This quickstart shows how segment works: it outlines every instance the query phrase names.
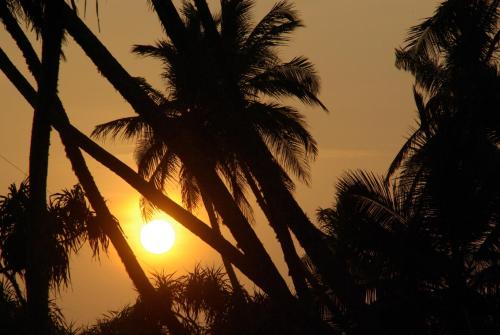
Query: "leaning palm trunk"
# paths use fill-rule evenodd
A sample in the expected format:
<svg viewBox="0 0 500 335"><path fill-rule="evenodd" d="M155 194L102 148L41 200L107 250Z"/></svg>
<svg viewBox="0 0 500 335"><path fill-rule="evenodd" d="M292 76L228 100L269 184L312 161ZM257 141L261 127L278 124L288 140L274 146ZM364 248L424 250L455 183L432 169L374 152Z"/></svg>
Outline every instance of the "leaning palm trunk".
<svg viewBox="0 0 500 335"><path fill-rule="evenodd" d="M214 203L223 216L225 222L230 223L233 228L232 233L245 251L246 256L248 256L256 266L256 270L261 272L260 276L267 283L264 291L271 292L285 299L290 299L290 293L283 279L248 223L234 202L227 189L215 172L204 168L205 162L197 161L193 156L181 155L184 161L193 160L188 165L198 172L196 176L199 184L209 192L213 192L210 196L214 199ZM67 30L108 80L132 106L136 112L145 118L149 124L155 127L160 127L160 133L170 133L161 131L161 126L164 122L161 113L155 113L157 106L142 90L134 80L67 5L64 12Z"/></svg>
<svg viewBox="0 0 500 335"><path fill-rule="evenodd" d="M49 234L46 192L47 186L48 160L50 140L50 112L56 97L59 66L59 61L63 31L60 17L61 1L48 1L45 5L42 32L42 62L36 103L34 107L34 112L29 161L30 197L29 211L31 216L30 225L28 230L26 284L27 293L28 329L31 334L49 334L49 308L48 304L50 275L49 271L47 250Z"/></svg>
<svg viewBox="0 0 500 335"><path fill-rule="evenodd" d="M254 139L253 146L245 145L248 150L243 153L244 157L261 188L265 200L273 205L268 207L273 217L282 222L286 222L320 273L324 281L335 293L344 304L355 304L360 293L344 273L335 273L331 270L344 268L341 263L328 247L325 242L322 233L314 226L298 204L290 192L281 181L281 172L278 164L266 146L256 134L245 136L246 142L250 138Z"/></svg>
<svg viewBox="0 0 500 335"><path fill-rule="evenodd" d="M289 271L291 277L296 291L300 299L307 304L310 302L311 298L308 286L307 285L305 275L305 270L296 250L291 236L286 225L275 218L268 204L265 200L260 189L251 173L245 169L244 172L247 182L255 196L257 202L271 225L281 246Z"/></svg>
<svg viewBox="0 0 500 335"><path fill-rule="evenodd" d="M183 326L177 319L168 305L169 301L160 301L153 286L148 279L125 238L116 220L111 213L98 189L92 176L78 147L68 137L66 133L60 133L61 139L65 147L66 153L72 165L73 169L89 200L96 213L101 226L105 234L109 237L119 256L128 274L142 298L148 307L148 313L155 318L164 322L173 334L187 334L186 330Z"/></svg>
<svg viewBox="0 0 500 335"><path fill-rule="evenodd" d="M205 161L199 159L201 153L194 153L188 157L184 156L184 162L194 173L200 190L210 198L218 213L220 213L224 222L226 223L238 245L253 264L256 270L266 279L268 291L272 292L272 296L284 302L290 302L292 296L284 280L277 269L263 245L237 205L221 179L213 169L204 167ZM191 140L194 140L194 134L190 134Z"/></svg>
<svg viewBox="0 0 500 335"><path fill-rule="evenodd" d="M202 200L208 216L209 217L209 221L214 231L222 236L219 223L212 203L206 195L202 195ZM242 288L239 282L233 267L229 261L221 254L224 267L228 276L234 292L238 295L242 295Z"/></svg>

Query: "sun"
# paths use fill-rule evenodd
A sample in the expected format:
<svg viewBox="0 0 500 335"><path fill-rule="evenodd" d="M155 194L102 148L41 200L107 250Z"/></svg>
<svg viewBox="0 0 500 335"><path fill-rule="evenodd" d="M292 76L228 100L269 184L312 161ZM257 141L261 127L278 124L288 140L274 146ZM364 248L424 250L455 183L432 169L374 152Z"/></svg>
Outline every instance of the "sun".
<svg viewBox="0 0 500 335"><path fill-rule="evenodd" d="M164 220L153 220L148 223L142 227L140 235L140 239L143 246L146 250L152 253L157 254L161 254L166 252L172 248L176 237L175 232L171 224Z"/></svg>

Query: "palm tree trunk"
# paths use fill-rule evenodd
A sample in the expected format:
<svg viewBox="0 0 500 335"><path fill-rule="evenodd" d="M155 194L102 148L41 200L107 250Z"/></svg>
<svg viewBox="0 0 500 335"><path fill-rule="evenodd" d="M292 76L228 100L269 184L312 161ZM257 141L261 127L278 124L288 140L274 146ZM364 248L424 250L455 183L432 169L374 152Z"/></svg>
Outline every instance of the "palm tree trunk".
<svg viewBox="0 0 500 335"><path fill-rule="evenodd" d="M26 282L27 295L28 329L31 334L49 334L49 309L48 305L50 276L49 272L47 248L49 241L48 217L46 192L47 187L48 160L50 141L50 112L56 98L59 67L59 59L61 51L61 43L63 32L60 11L61 7L60 1L48 1L45 5L42 32L42 61L38 91L33 120L29 162L30 202L29 209L31 218L28 232Z"/></svg>
<svg viewBox="0 0 500 335"><path fill-rule="evenodd" d="M211 202L208 198L208 196L202 194L202 200L206 209L212 229L218 234L222 236L219 224L218 219L215 213L213 204ZM232 286L234 292L238 295L242 295L242 288L238 280L235 272L230 262L222 255L221 255L223 263Z"/></svg>
<svg viewBox="0 0 500 335"><path fill-rule="evenodd" d="M176 47L180 49L187 47L186 39L185 34L185 28L183 22L171 0L150 0L156 12L165 31Z"/></svg>
<svg viewBox="0 0 500 335"><path fill-rule="evenodd" d="M242 147L248 149L244 157L261 188L265 199L270 199L270 208L273 216L279 221L286 222L316 267L323 278L324 282L328 284L343 303L356 305L359 300L360 292L344 273L334 273L331 269L341 269L345 268L343 264L332 252L326 244L322 233L314 226L298 204L288 189L281 183L280 168L267 147L256 134L248 134L244 137L247 142Z"/></svg>
<svg viewBox="0 0 500 335"><path fill-rule="evenodd" d="M40 62L38 56L34 50L30 42L19 25L17 21L7 7L6 2L2 1L0 3L0 17L6 29L9 33L22 52L29 70L35 78L39 77L40 66Z"/></svg>
<svg viewBox="0 0 500 335"><path fill-rule="evenodd" d="M284 257L289 269L289 275L291 276L294 286L299 297L305 304L309 304L311 301L311 296L306 281L305 274L305 270L301 261L297 253L291 236L287 226L272 216L273 213L264 198L260 189L256 183L254 178L247 169L244 169L245 178L256 198L258 205L260 206L274 231L281 246L284 256Z"/></svg>
<svg viewBox="0 0 500 335"><path fill-rule="evenodd" d="M72 167L90 202L105 233L110 239L118 254L128 274L137 290L146 303L148 313L155 318L164 322L173 334L188 334L188 332L175 316L168 305L168 301L159 301L156 291L144 272L123 234L118 223L109 210L87 166L83 156L78 148L65 133L60 133L61 139L65 147L66 153L72 165Z"/></svg>
<svg viewBox="0 0 500 335"><path fill-rule="evenodd" d="M199 158L203 157L201 152L195 153L194 151L189 157L180 155L183 162L190 170L194 172L200 190L204 193L212 200L215 207L220 214L230 230L238 245L249 259L256 271L260 272L261 277L265 278L267 291L270 292L270 296L284 302L291 302L292 296L285 282L256 234L236 204L233 198L220 178L214 170L209 167L208 169L203 165L208 162ZM194 133L189 135L191 141L195 141Z"/></svg>

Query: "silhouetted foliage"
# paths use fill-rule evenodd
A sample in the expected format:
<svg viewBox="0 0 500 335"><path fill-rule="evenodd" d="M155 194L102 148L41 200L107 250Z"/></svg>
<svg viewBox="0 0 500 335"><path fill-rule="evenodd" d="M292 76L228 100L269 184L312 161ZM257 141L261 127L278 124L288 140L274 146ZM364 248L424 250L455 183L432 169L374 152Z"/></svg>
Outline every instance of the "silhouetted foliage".
<svg viewBox="0 0 500 335"><path fill-rule="evenodd" d="M490 228L484 229L471 240L460 245L466 259L464 266L463 279L466 284L459 297L453 290L452 273L455 266L453 256L448 250L442 247L443 234L439 231L432 213L421 209L419 205L420 198L413 195L397 184L391 184L383 178L360 171L346 174L339 183L334 208L319 210L318 216L334 250L344 261L353 281L365 292L356 314L346 310L344 316L334 315L334 320L345 323L344 317L351 320L355 334L375 329L392 334L404 333L427 334L444 333L455 334L457 322L456 305L460 304L467 307L470 326L475 332L489 334L499 327L498 321L500 284L493 274L498 266L498 249L490 249L486 258L483 251L488 248ZM496 227L499 222L490 222Z"/></svg>
<svg viewBox="0 0 500 335"><path fill-rule="evenodd" d="M0 298L3 311L0 315L1 329L9 334L17 334L23 331L28 321L26 310L25 275L27 266L26 249L28 223L31 219L28 208L29 200L29 182L23 182L18 186L11 184L8 195L0 197ZM55 290L59 289L60 285L68 285L70 280L70 269L69 258L72 253L77 253L84 244L88 242L95 256L99 255L100 251L107 250L108 242L99 225L95 222L96 217L87 204L82 189L78 184L73 187L54 194L49 199L49 204L47 209L49 233L48 239L50 243L47 252L50 257L49 270L51 287ZM51 333L56 334L69 334L75 332L72 326L65 323L62 313L53 302L49 302L49 313Z"/></svg>
<svg viewBox="0 0 500 335"><path fill-rule="evenodd" d="M51 262L50 266L51 282L55 289L62 284L67 285L70 279L69 256L73 253L78 252L84 243L88 242L95 256L98 256L101 250L107 250L108 241L101 229L93 212L89 207L84 197L84 193L78 184L73 187L51 195L47 210L49 215L48 225L50 229L49 233L50 245L48 252ZM26 233L28 223L31 218L28 211L29 193L29 182L23 182L18 187L13 183L9 188L9 194L0 197L0 259L2 263L2 270L7 271L13 275L19 275L23 276L26 269L26 256L25 252L27 240Z"/></svg>
<svg viewBox="0 0 500 335"><path fill-rule="evenodd" d="M170 302L175 312L192 334L267 334L271 333L282 334L304 334L308 332L315 333L315 324L304 324L298 319L290 319L283 316L283 307L275 303L265 295L257 292L251 295L245 294L243 299L232 288L221 269L197 265L193 271L181 276L176 277L172 274L155 274L155 285L160 295ZM143 311L145 307L140 299L132 306L126 306L122 310L109 313L99 320L96 325L91 326L84 330L81 335L120 334L166 334L166 330L144 317Z"/></svg>
<svg viewBox="0 0 500 335"><path fill-rule="evenodd" d="M356 311L346 310L345 315L355 333L363 333L377 329L386 333L443 334L494 334L500 330L500 281L498 276L500 253L499 227L500 209L500 150L498 108L499 104L498 49L498 1L446 1L438 7L434 16L411 29L406 45L396 51L397 66L412 73L416 79L414 93L418 114L418 126L395 158L385 179L363 172L348 173L338 183L336 201L332 208L319 210L319 218L329 236L332 247L344 262L353 280L366 294Z"/></svg>

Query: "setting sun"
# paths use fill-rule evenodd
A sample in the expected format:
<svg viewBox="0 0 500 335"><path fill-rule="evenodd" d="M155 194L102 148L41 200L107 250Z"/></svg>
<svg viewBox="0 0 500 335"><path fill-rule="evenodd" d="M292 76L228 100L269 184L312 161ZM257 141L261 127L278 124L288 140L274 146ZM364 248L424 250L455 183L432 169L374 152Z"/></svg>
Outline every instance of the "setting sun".
<svg viewBox="0 0 500 335"><path fill-rule="evenodd" d="M155 254L161 254L166 252L171 249L175 241L175 232L171 224L164 220L153 220L148 223L142 227L141 232L141 242L144 248L148 251Z"/></svg>

